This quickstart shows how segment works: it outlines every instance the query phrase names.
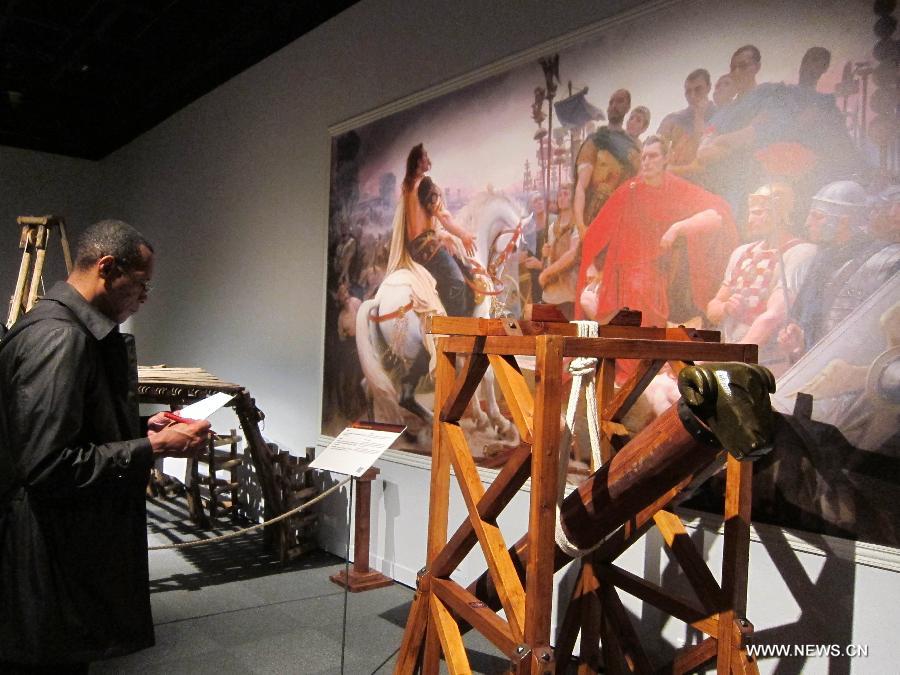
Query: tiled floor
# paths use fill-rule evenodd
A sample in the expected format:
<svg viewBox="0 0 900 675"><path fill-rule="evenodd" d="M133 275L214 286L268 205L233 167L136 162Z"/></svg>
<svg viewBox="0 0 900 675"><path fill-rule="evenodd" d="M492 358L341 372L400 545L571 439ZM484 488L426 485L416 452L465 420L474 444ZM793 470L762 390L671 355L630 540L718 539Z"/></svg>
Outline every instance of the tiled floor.
<svg viewBox="0 0 900 675"><path fill-rule="evenodd" d="M151 594L156 632L156 647L125 657L93 664L90 673L182 673L219 675L259 673L308 675L341 672L342 632L345 596L343 590L329 581L329 576L345 567L342 560L319 551L284 567L263 548L259 532L239 539L178 551L154 551L150 553ZM355 675L392 672L413 594L412 589L396 584L390 587L347 596L347 625L344 650L344 672ZM182 502L148 502L149 543L153 546L196 538L198 532L188 524ZM481 673L503 672L508 664L491 645L476 635L469 635L466 639L473 671Z"/></svg>

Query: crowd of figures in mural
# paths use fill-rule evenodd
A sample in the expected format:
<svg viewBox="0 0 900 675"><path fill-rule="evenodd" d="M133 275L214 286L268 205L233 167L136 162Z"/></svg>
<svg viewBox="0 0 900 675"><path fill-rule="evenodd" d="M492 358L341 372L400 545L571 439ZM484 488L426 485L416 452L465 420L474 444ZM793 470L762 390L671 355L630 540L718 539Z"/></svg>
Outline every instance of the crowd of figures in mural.
<svg viewBox="0 0 900 675"><path fill-rule="evenodd" d="M756 518L808 530L898 544L897 463L900 456L900 187L898 183L896 22L872 15L870 6L858 6L858 21L869 27L868 44L806 45L792 64L779 63L780 81L763 81L767 42L730 44L723 62L698 61L687 71L670 75L683 81L683 104L671 99L665 109L637 97L641 87L613 87L605 95L560 82L568 59L580 67L591 50L557 55L512 76L502 77L334 138L333 152L323 432L336 433L347 421L366 416L407 423L427 449L433 349L423 331L422 318L434 312L457 316L519 316L526 303L554 303L566 317L606 321L622 306L642 311L643 326L685 325L720 330L724 341L759 344L759 359L778 379L775 402L790 426L784 445L757 466ZM510 131L503 119L452 121L447 112L455 103L464 112L489 89L515 96L536 130L515 157L504 156ZM493 144L496 166L517 164L519 179L505 183L498 168L478 185L440 183L442 161L478 176L492 171L478 164L476 147ZM485 452L517 442L489 390L482 417L470 429L483 431ZM650 389L649 409L659 411L677 397L671 374L663 373ZM441 142L456 127L471 125L469 147ZM603 96L605 111L588 101ZM532 92L518 83L531 76Z"/></svg>

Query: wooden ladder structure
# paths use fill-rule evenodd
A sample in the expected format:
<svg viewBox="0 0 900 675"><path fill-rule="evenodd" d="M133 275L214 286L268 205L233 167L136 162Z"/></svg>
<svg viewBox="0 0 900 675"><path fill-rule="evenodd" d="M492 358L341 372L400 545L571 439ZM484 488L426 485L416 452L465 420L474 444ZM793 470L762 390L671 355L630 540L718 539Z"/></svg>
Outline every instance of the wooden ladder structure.
<svg viewBox="0 0 900 675"><path fill-rule="evenodd" d="M20 235L19 248L23 251L15 289L10 301L6 327L10 328L21 315L31 309L36 301L41 279L50 234L54 228L58 229L67 273L72 272L72 261L63 217L49 215L47 216L19 216L16 221L20 227Z"/></svg>
<svg viewBox="0 0 900 675"><path fill-rule="evenodd" d="M718 332L615 325L600 326L599 338L578 338L573 323L432 317L428 330L438 338L433 443L426 565L418 575L417 587L394 672L437 674L442 656L451 673L471 673L462 634L473 627L509 657L510 673L565 673L577 635L581 632L581 673L598 673L601 641L606 672L654 672L618 595L621 589L696 627L708 637L702 642L679 652L669 672L687 672L714 658L720 673L756 671L744 648L745 637L753 629L745 620L752 464L728 457L723 585L719 586L674 513L656 508L641 510L581 562L578 580L555 647L551 643L553 573L568 561L555 546L558 456L564 358L590 356L599 358L597 393L603 439L603 462L609 461L621 444L612 433L654 376L668 363L677 371L693 361L757 361L756 345L720 344ZM488 365L492 368L523 442L485 491L459 422ZM656 525L700 599L681 598L616 566L612 561ZM510 549L497 523L499 515L526 481L531 479L528 533ZM489 571L467 589L449 578L476 543L480 545ZM469 514L448 538L451 466ZM521 355L536 357L534 396L515 358ZM623 387L614 390L616 363L625 359L637 364ZM495 591L497 602L486 600L484 581ZM527 562L516 554L527 546ZM502 606L505 619L495 612Z"/></svg>

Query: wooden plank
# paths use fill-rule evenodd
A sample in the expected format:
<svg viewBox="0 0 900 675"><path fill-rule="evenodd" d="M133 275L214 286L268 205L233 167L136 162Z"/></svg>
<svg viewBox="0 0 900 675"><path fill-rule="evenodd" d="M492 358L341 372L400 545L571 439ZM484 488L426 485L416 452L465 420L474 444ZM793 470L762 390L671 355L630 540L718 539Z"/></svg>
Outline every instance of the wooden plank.
<svg viewBox="0 0 900 675"><path fill-rule="evenodd" d="M429 503L429 522L427 552L427 564L430 568L431 562L445 545L448 527L449 490L450 480L450 450L443 439L442 424L439 418L435 416L433 428L431 476ZM435 380L435 409L442 407L455 380L455 355L447 350L447 338L440 338L438 342L437 362Z"/></svg>
<svg viewBox="0 0 900 675"><path fill-rule="evenodd" d="M582 617L582 612L587 600L588 595L583 588L584 582L584 567L579 562L574 563L579 565L579 571L573 591L565 610L562 621L558 628L555 646L558 663L567 663L571 657L574 649L574 645L583 624ZM584 648L584 640L582 640L582 651Z"/></svg>
<svg viewBox="0 0 900 675"><path fill-rule="evenodd" d="M440 638L438 626L431 609L434 596L429 592L427 598L427 602L429 609L427 613L427 629L426 629L424 649L421 666L421 675L439 675L441 671L440 664L442 648Z"/></svg>
<svg viewBox="0 0 900 675"><path fill-rule="evenodd" d="M518 430L522 442L531 444L533 439L533 427L534 401L529 387L514 358L510 356L489 355L489 361L508 407Z"/></svg>
<svg viewBox="0 0 900 675"><path fill-rule="evenodd" d="M750 657L747 653L746 648L736 649L732 649L732 663L730 672L734 675L759 675L758 665L754 657Z"/></svg>
<svg viewBox="0 0 900 675"><path fill-rule="evenodd" d="M722 609L720 616L717 667L720 673L728 672L741 645L734 640L731 634L732 624L745 616L747 591L751 508L751 489L753 462L739 462L729 454L726 469L726 483L724 513L725 519L722 570Z"/></svg>
<svg viewBox="0 0 900 675"><path fill-rule="evenodd" d="M615 377L616 363L615 359L601 359L597 375L596 386L597 410L601 420L611 420L609 414L605 412L615 398ZM601 436L601 446L600 451L602 465L610 461L615 451L611 436L604 432ZM591 459L590 466L592 472L600 468Z"/></svg>
<svg viewBox="0 0 900 675"><path fill-rule="evenodd" d="M532 466L528 540L530 551L539 553L530 556L527 564L526 589L528 600L525 622L525 643L532 646L549 644L554 565L554 556L549 553L555 549L555 538L560 423L562 358L566 338L558 336L540 336L535 338L537 355L534 445L532 449Z"/></svg>
<svg viewBox="0 0 900 675"><path fill-rule="evenodd" d="M698 341L709 342L720 342L721 332L681 327L670 328L629 326L601 325L598 330L599 337L634 339ZM459 317L431 316L426 319L426 332L439 335L502 336L507 334L502 319L482 319ZM522 329L524 335L554 334L572 336L577 336L577 328L575 324L569 323L538 321L530 321L525 317L517 323Z"/></svg>
<svg viewBox="0 0 900 675"><path fill-rule="evenodd" d="M419 660L426 631L429 601L429 594L417 590L414 597L407 620L403 637L397 658L394 671L396 675L411 675L415 670Z"/></svg>
<svg viewBox="0 0 900 675"><path fill-rule="evenodd" d="M443 432L452 451L452 459L461 492L469 514L469 520L472 524L509 623L511 633L518 643L524 639L525 601L525 593L500 530L495 522L482 520L477 507L484 494L484 490L462 430L456 425L445 423Z"/></svg>
<svg viewBox="0 0 900 675"><path fill-rule="evenodd" d="M614 586L606 585L601 588L601 598L603 619L615 633L618 646L622 653L624 664L628 672L644 675L649 675L653 672L653 668L641 645L637 634Z"/></svg>
<svg viewBox="0 0 900 675"><path fill-rule="evenodd" d="M593 571L590 555L573 563L580 566L570 599L565 611L563 621L558 631L555 654L559 664L567 663L571 657L578 634L582 633L581 646L581 652L583 657L589 644L596 644L599 639L599 622L594 626L596 635L590 632L589 614L591 610L591 603L598 603L595 593L599 585ZM599 612L599 603L596 608Z"/></svg>
<svg viewBox="0 0 900 675"><path fill-rule="evenodd" d="M748 353L755 353L755 345L727 344L674 340L665 340L565 337L564 357L587 356L585 357L670 360L745 361ZM483 353L503 355L535 355L535 341L527 336L488 336L480 348ZM478 346L471 336L454 336L448 338L448 351L471 353Z"/></svg>
<svg viewBox="0 0 900 675"><path fill-rule="evenodd" d="M622 307L604 323L608 325L638 327L641 325L642 317L642 312L638 310L633 310L626 307Z"/></svg>
<svg viewBox="0 0 900 675"><path fill-rule="evenodd" d="M478 512L481 518L487 520L495 519L517 493L530 475L531 449L526 445L521 445L514 450L493 482L485 492L478 504ZM445 577L450 575L459 565L477 541L472 523L467 518L461 524L442 550L432 563L431 572L436 577Z"/></svg>
<svg viewBox="0 0 900 675"><path fill-rule="evenodd" d="M442 600L449 610L476 629L502 652L511 656L520 642L514 639L507 623L502 619L490 608L458 584L450 580L434 578L431 583L431 587L435 595Z"/></svg>
<svg viewBox="0 0 900 675"><path fill-rule="evenodd" d="M647 359L640 362L635 372L614 395L607 405L601 408L601 419L620 422L643 393L649 383L659 372L666 361L655 359Z"/></svg>
<svg viewBox="0 0 900 675"><path fill-rule="evenodd" d="M596 572L597 576L603 581L614 585L670 615L696 628L709 635L716 636L720 625L715 616L710 614L687 598L681 597L666 590L659 586L648 581L617 566L610 564L597 565Z"/></svg>
<svg viewBox="0 0 900 675"><path fill-rule="evenodd" d="M472 673L458 625L446 607L436 595L432 593L430 602L431 612L431 617L436 629L447 666L451 675L466 675Z"/></svg>
<svg viewBox="0 0 900 675"><path fill-rule="evenodd" d="M708 637L696 645L685 648L677 651L670 668L664 671L676 675L682 675L695 672L703 665L716 657L717 643L716 638Z"/></svg>
<svg viewBox="0 0 900 675"><path fill-rule="evenodd" d="M608 358L657 359L665 361L674 359L685 360L730 361L742 360L746 352L746 345L742 345L672 340L658 340L636 339L629 340L604 338L575 338L566 338L564 356L568 357L587 356L600 356ZM491 338L487 338L485 347L486 351L491 352Z"/></svg>
<svg viewBox="0 0 900 675"><path fill-rule="evenodd" d="M534 321L558 323L565 324L570 322L561 312L556 305L551 304L533 303L535 304L528 303L525 308L522 315L522 319L529 322Z"/></svg>
<svg viewBox="0 0 900 675"><path fill-rule="evenodd" d="M433 315L426 318L425 332L432 334L450 335L485 336L503 336L507 334L502 318L484 319L460 317L450 317ZM555 322L522 320L517 322L523 334L532 336L544 334L577 335L577 325L566 322Z"/></svg>
<svg viewBox="0 0 900 675"><path fill-rule="evenodd" d="M453 384L452 388L448 393L440 412L440 420L446 422L457 422L463 415L474 393L480 384L488 366L488 359L484 354L474 353L465 357L465 361Z"/></svg>
<svg viewBox="0 0 900 675"><path fill-rule="evenodd" d="M721 605L722 593L718 583L694 545L682 522L678 516L668 511L660 510L654 516L654 520L667 545L673 553L691 585L704 609L710 613L717 612Z"/></svg>

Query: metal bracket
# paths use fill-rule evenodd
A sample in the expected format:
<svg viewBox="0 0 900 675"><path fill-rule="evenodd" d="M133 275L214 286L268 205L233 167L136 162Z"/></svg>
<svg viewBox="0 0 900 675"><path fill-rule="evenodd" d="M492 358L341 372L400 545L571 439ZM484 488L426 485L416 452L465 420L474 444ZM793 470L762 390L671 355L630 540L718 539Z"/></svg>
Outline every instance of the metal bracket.
<svg viewBox="0 0 900 675"><path fill-rule="evenodd" d="M504 331L508 336L522 336L523 332L518 320L510 317L505 317L501 319Z"/></svg>

